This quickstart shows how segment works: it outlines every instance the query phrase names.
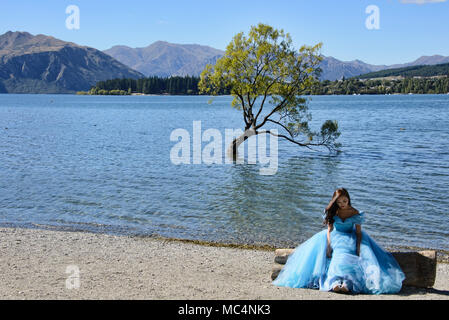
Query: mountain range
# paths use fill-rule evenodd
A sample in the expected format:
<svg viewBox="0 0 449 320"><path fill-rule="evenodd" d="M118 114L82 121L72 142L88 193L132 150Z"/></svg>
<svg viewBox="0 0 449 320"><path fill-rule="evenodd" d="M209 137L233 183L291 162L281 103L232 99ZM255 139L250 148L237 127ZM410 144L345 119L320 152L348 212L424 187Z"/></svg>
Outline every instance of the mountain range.
<svg viewBox="0 0 449 320"><path fill-rule="evenodd" d="M158 76L162 77L191 75L198 76L207 64L213 64L223 55L224 51L203 45L193 44L176 44L163 41L157 41L144 48L133 48L121 45L115 46L103 51L69 42L63 41L47 35L32 35L27 32L13 32L9 31L0 36L0 93L70 93L89 90L98 81L117 78L131 78L136 79L149 76ZM420 65L432 65L444 63L449 63L449 57L435 55L433 56L423 56L414 61L408 63L391 65L372 65L359 60L347 61L342 61L330 56L325 56L320 66L322 70L321 80L333 80L352 77L367 73L388 69Z"/></svg>
<svg viewBox="0 0 449 320"><path fill-rule="evenodd" d="M132 48L125 46L115 46L103 52L113 57L124 64L148 76L160 76L160 77L193 75L198 76L204 68L206 64L215 64L216 60L225 53L221 50L215 49L208 46L193 44L175 44L162 41L158 41L146 47L142 48Z"/></svg>
<svg viewBox="0 0 449 320"><path fill-rule="evenodd" d="M348 78L364 74L384 70L401 68L422 65L436 65L438 64L449 63L449 56L434 55L432 56L423 56L409 63L389 65L374 65L365 63L359 60L347 61L341 61L331 57L324 57L320 67L322 68L321 80L339 80L343 78Z"/></svg>
<svg viewBox="0 0 449 320"><path fill-rule="evenodd" d="M190 75L199 76L206 64L214 64L225 52L211 47L192 44L175 44L162 41L158 41L148 46L143 48L132 48L125 46L115 46L102 52L105 52L124 64L148 76L181 76ZM356 76L366 73L389 69L420 65L432 65L445 63L449 63L449 57L445 57L440 55L423 56L412 62L402 64L388 65L374 65L366 63L360 60L346 61L342 61L330 56L323 56L323 60L320 65L322 72L320 80L334 80Z"/></svg>
<svg viewBox="0 0 449 320"><path fill-rule="evenodd" d="M25 32L14 32L10 31L0 36L0 92L17 93L71 93L81 90L87 90L98 81L114 78L140 78L144 75L128 67L106 54L96 49L67 42L48 36L39 34L35 36Z"/></svg>

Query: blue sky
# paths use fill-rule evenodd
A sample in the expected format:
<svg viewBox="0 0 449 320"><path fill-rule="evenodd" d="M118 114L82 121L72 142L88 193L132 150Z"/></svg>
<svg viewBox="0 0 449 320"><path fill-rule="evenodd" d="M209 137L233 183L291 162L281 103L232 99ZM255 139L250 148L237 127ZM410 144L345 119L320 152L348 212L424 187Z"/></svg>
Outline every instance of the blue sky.
<svg viewBox="0 0 449 320"><path fill-rule="evenodd" d="M323 41L322 53L346 61L357 59L373 64L390 64L410 62L423 55L432 55L437 54L449 56L449 0L437 0L273 0L269 1L263 0L229 0L223 1L207 0L130 0L126 1L104 0L2 0L0 11L0 34L10 30L50 35L54 37L103 50L119 44L134 47L144 47L158 40L176 43L193 43L207 45L224 50L235 34L242 31L247 33L251 26L261 22L266 23L290 33L296 48L303 44L312 45ZM66 9L67 5L77 5L80 11L80 28L76 30L66 29ZM370 5L376 5L379 10L379 29L368 29L364 23L370 15L364 11Z"/></svg>

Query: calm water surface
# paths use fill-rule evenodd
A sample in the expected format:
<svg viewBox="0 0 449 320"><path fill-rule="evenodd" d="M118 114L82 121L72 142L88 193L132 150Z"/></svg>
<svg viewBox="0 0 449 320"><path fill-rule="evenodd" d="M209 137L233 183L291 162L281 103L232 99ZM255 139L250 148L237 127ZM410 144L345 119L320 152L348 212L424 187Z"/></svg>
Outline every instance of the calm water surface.
<svg viewBox="0 0 449 320"><path fill-rule="evenodd" d="M449 95L365 96L314 96L308 106L313 116L311 127L317 129L322 121L329 119L338 120L341 132L342 153L332 157L326 151L313 152L279 139L279 161L277 174L269 176L259 175L260 164L208 164L174 165L170 159L170 151L176 142L170 141L170 133L177 128L183 128L193 134L192 123L201 119L202 130L214 128L225 134L225 128L240 129L243 121L240 112L230 107L231 96L217 97L208 105L209 97L165 96L131 96L19 95L0 95L0 226L52 226L63 229L150 235L225 242L295 246L322 229L322 210L327 204L335 188L342 186L349 190L354 207L366 213L364 229L383 246L404 245L449 250Z"/></svg>

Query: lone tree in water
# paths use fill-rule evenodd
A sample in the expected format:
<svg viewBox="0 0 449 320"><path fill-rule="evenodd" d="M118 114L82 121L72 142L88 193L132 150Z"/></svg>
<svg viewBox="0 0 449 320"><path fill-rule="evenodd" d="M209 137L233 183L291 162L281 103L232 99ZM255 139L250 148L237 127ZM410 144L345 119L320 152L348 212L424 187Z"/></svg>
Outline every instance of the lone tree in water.
<svg viewBox="0 0 449 320"><path fill-rule="evenodd" d="M239 145L251 136L264 133L273 135L287 140L300 146L311 148L316 147L323 147L335 152L341 144L335 142L339 135L337 122L328 120L323 123L320 132L312 132L309 128L308 123L311 119L311 115L308 111L307 100L300 95L317 83L320 70L318 66L322 58L318 52L322 44L320 43L312 47L303 45L297 52L292 46L292 41L290 35L282 30L277 30L268 25L259 24L255 27L251 27L248 38L242 33L238 33L229 44L223 57L219 58L214 66L208 64L201 74L201 78L198 86L201 93L216 95L228 88L233 97L232 106L242 111L245 128L243 135L235 138L227 151L235 161ZM282 133L279 134L270 130L260 130L266 123L272 123L280 127Z"/></svg>

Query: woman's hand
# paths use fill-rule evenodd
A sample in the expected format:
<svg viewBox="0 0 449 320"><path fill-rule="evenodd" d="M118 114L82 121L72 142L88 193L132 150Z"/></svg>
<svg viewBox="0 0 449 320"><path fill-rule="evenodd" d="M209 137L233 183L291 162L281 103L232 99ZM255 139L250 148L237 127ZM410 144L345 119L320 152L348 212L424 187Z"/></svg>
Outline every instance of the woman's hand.
<svg viewBox="0 0 449 320"><path fill-rule="evenodd" d="M337 189L335 193L335 199L336 199L342 195L342 190L338 189Z"/></svg>
<svg viewBox="0 0 449 320"><path fill-rule="evenodd" d="M337 190L333 197L330 201L328 205L326 206L325 211L331 210L330 209L334 203L336 200L337 202L338 197L341 195L341 191L339 190Z"/></svg>
<svg viewBox="0 0 449 320"><path fill-rule="evenodd" d="M331 210L330 209L336 200L341 196L342 192L341 190L337 189L334 194L333 198L331 199L329 203L325 209L325 211Z"/></svg>

